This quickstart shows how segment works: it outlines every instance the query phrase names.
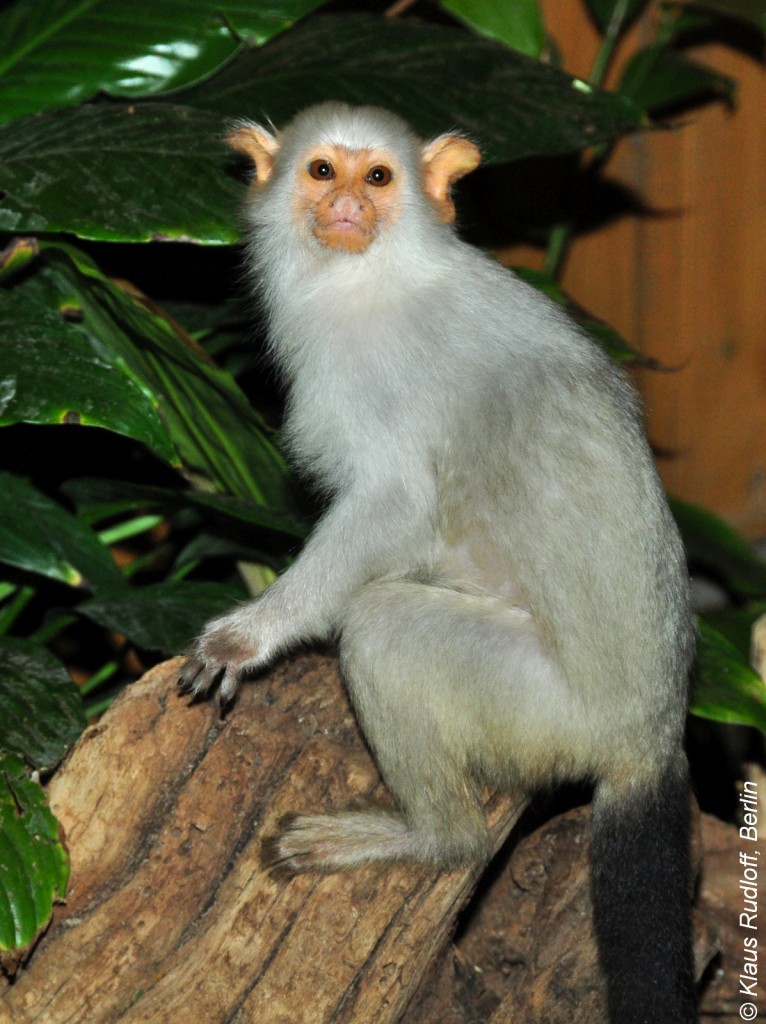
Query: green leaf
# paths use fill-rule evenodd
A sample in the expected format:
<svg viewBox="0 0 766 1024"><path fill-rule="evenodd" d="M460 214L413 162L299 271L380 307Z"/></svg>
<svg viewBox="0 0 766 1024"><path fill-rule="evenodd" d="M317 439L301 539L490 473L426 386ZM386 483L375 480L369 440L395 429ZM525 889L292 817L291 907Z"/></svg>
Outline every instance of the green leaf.
<svg viewBox="0 0 766 1024"><path fill-rule="evenodd" d="M706 10L727 17L733 18L751 23L763 31L766 31L766 0L694 0L687 5L697 9Z"/></svg>
<svg viewBox="0 0 766 1024"><path fill-rule="evenodd" d="M0 639L0 749L12 752L40 770L53 768L79 736L86 724L79 691L61 664L51 653L29 641L5 637Z"/></svg>
<svg viewBox="0 0 766 1024"><path fill-rule="evenodd" d="M283 533L295 538L304 538L308 531L308 525L290 511L261 504L235 496L186 490L176 490L115 480L90 478L67 481L62 489L80 508L86 510L88 518L111 516L129 510L155 508L170 513L189 507L204 511L221 520L228 530L235 529L238 524Z"/></svg>
<svg viewBox="0 0 766 1024"><path fill-rule="evenodd" d="M118 394L131 381L140 412L145 414L147 402L155 408L166 435L152 449L172 464L183 464L187 474L201 476L217 489L279 508L288 507L292 499L290 478L283 459L266 437L261 421L231 377L215 365L156 310L147 308L138 299L107 279L87 256L73 247L40 243L43 252L36 274L16 282L14 290L27 287L41 274L47 287L53 286L74 315L74 325L91 347L90 366L100 386L84 409L67 404L77 422L102 425L148 442L150 434L142 420L134 433L131 410L119 410L111 420L110 382L113 378ZM44 405L48 389L39 393L36 373L24 377L10 359L2 369L13 383L1 423L19 420L19 404L32 422L60 422L47 417L47 409L34 418L35 400ZM14 321L8 326L19 347L29 329L40 345L35 355L45 367L61 367L62 391L68 384L70 369L60 356L63 349L55 332L41 330L35 320L51 321L50 309L38 313L26 303L33 324Z"/></svg>
<svg viewBox="0 0 766 1024"><path fill-rule="evenodd" d="M706 622L727 640L734 645L743 661L749 663L752 640L752 633L754 624L759 617L766 614L766 600L753 602L743 607L725 607L711 611L706 611L704 617Z"/></svg>
<svg viewBox="0 0 766 1024"><path fill-rule="evenodd" d="M41 493L25 480L10 473L0 472L0 492L4 496L0 513L0 561L26 571L39 574L76 586L84 585L108 591L121 590L124 586L124 580L110 554L88 527L54 501Z"/></svg>
<svg viewBox="0 0 766 1024"><path fill-rule="evenodd" d="M47 806L42 787L30 778L22 761L10 755L0 756L0 950L7 952L21 952L31 945L42 927L47 923L54 903L64 896L69 875L69 860L65 849L58 837L58 823Z"/></svg>
<svg viewBox="0 0 766 1024"><path fill-rule="evenodd" d="M101 92L135 98L179 88L206 77L233 56L245 41L258 45L289 27L294 21L320 5L323 0L272 0L262 3L197 0L131 0L47 0L31 4L28 0L16 0L3 12L0 41L0 121L43 110L76 105Z"/></svg>
<svg viewBox="0 0 766 1024"><path fill-rule="evenodd" d="M201 530L196 533L191 541L178 552L173 564L174 572L196 569L199 565L211 559L220 560L231 565L236 564L238 572L250 594L260 593L265 587L265 583L256 590L250 590L249 581L249 572L254 571L270 575L269 583L277 576L271 566L275 564L276 551L269 547L268 554L261 548L247 546L236 536L205 532ZM284 561L280 566L284 569Z"/></svg>
<svg viewBox="0 0 766 1024"><path fill-rule="evenodd" d="M146 586L114 599L86 601L78 606L78 611L104 627L119 632L144 649L175 655L185 649L210 618L229 610L238 602L248 597L244 589L222 584L191 581L162 583Z"/></svg>
<svg viewBox="0 0 766 1024"><path fill-rule="evenodd" d="M59 261L47 260L25 277L0 287L0 426L20 422L43 424L79 424L105 427L145 443L168 463L178 465L180 460L153 398L130 376L115 371L114 361L102 357L83 317L84 299Z"/></svg>
<svg viewBox="0 0 766 1024"><path fill-rule="evenodd" d="M620 82L619 91L628 96L646 111L658 113L667 108L679 106L712 96L719 96L731 102L736 90L736 84L734 80L696 62L673 50L662 47L653 46L636 53L626 65Z"/></svg>
<svg viewBox="0 0 766 1024"><path fill-rule="evenodd" d="M490 157L509 159L536 154L569 152L615 138L640 124L641 114L629 98L602 93L582 82L497 44L459 31L407 25L389 19L349 16L317 19L257 51L248 51L212 80L184 95L196 109L167 104L99 104L26 118L0 128L0 230L33 233L68 231L84 238L108 241L183 239L209 244L230 243L238 238L243 189L226 173L228 151L221 140L226 118L252 112L268 115L280 124L311 100L335 98L386 105L404 115L423 135L435 135L456 124L477 137Z"/></svg>
<svg viewBox="0 0 766 1024"><path fill-rule="evenodd" d="M510 160L532 155L569 153L600 142L609 142L642 124L642 114L628 98L600 91L560 71L515 52L498 43L455 29L406 23L396 19L362 15L322 16L301 24L258 51L244 52L210 81L184 92L178 99L192 106L217 111L226 116L269 116L279 127L306 105L308 95L312 103L330 99L384 106L404 117L423 136L430 137L456 126L475 137L489 159Z"/></svg>
<svg viewBox="0 0 766 1024"><path fill-rule="evenodd" d="M677 499L670 499L671 509L681 532L689 561L694 565L710 572L737 593L746 597L757 597L766 595L766 564L740 535L724 521L709 511Z"/></svg>
<svg viewBox="0 0 766 1024"><path fill-rule="evenodd" d="M604 32L614 23L620 29L637 15L646 4L648 0L586 0L589 9L598 27Z"/></svg>
<svg viewBox="0 0 766 1024"><path fill-rule="evenodd" d="M515 0L510 4L505 0L440 0L442 6L471 28L484 35L498 40L515 50L535 58L540 56L546 45L546 30L538 0Z"/></svg>
<svg viewBox="0 0 766 1024"><path fill-rule="evenodd" d="M99 104L31 116L0 128L0 230L31 233L68 231L84 238L107 241L189 240L206 244L232 243L240 236L237 220L243 197L242 188L224 169L228 151L222 140L225 127L222 116L173 105L171 104Z"/></svg>
<svg viewBox="0 0 766 1024"><path fill-rule="evenodd" d="M722 722L756 726L766 733L766 684L742 658L736 648L704 621L699 622L700 629L698 641L698 667L691 705L692 712L699 716Z"/></svg>

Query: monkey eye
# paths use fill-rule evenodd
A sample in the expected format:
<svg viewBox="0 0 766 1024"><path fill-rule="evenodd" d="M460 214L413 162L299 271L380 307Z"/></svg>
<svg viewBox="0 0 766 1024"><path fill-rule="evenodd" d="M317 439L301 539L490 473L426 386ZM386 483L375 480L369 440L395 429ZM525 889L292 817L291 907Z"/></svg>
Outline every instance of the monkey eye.
<svg viewBox="0 0 766 1024"><path fill-rule="evenodd" d="M371 168L366 176L365 180L370 184L378 187L382 187L387 185L391 182L393 175L391 170L387 167L383 165L379 165Z"/></svg>
<svg viewBox="0 0 766 1024"><path fill-rule="evenodd" d="M329 180L335 178L335 170L333 166L328 160L318 159L312 162L308 167L308 171L311 177L317 180Z"/></svg>

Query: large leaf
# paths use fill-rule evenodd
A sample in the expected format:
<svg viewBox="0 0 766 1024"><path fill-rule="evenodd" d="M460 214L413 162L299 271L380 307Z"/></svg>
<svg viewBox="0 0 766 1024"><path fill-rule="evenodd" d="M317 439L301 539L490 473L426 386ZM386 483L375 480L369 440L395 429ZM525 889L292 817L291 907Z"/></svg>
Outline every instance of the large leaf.
<svg viewBox="0 0 766 1024"><path fill-rule="evenodd" d="M653 46L637 52L626 65L620 83L620 92L631 97L641 108L657 114L668 107L686 104L706 97L719 96L731 101L737 86L734 80L692 60L680 53L662 46Z"/></svg>
<svg viewBox="0 0 766 1024"><path fill-rule="evenodd" d="M79 691L63 667L51 653L29 641L0 637L0 749L14 753L38 769L51 769L58 763L83 730L86 724Z"/></svg>
<svg viewBox="0 0 766 1024"><path fill-rule="evenodd" d="M736 648L744 662L748 663L751 655L753 628L756 622L761 616L766 615L766 600L749 603L742 607L729 606L705 612L704 617L706 622L710 625Z"/></svg>
<svg viewBox="0 0 766 1024"><path fill-rule="evenodd" d="M224 119L219 115L168 104L99 104L27 117L0 128L0 230L29 233L68 231L85 238L107 241L189 240L210 244L231 243L239 237L237 219L242 201L242 187L225 172Z"/></svg>
<svg viewBox="0 0 766 1024"><path fill-rule="evenodd" d="M154 238L226 243L237 239L242 190L226 173L227 157L221 138L226 118L245 114L268 115L280 124L310 101L334 98L387 105L407 117L423 135L434 135L456 124L474 134L490 158L509 159L530 155L568 152L613 139L641 122L640 110L626 97L601 93L559 71L461 31L404 24L389 19L348 16L318 18L257 51L248 51L214 79L183 94L193 108L162 104L100 104L26 118L0 129L0 230L31 233L69 231L86 238L110 241L144 241Z"/></svg>
<svg viewBox="0 0 766 1024"><path fill-rule="evenodd" d="M406 23L393 19L362 15L320 16L305 22L257 51L245 52L205 84L185 91L178 100L229 116L270 117L279 126L308 104L330 99L386 106L406 118L422 135L431 136L456 126L471 133L491 159L510 160L532 155L574 152L595 143L611 141L642 123L642 114L628 98L601 92L560 71L515 52L498 43L455 29Z"/></svg>
<svg viewBox="0 0 766 1024"><path fill-rule="evenodd" d="M191 507L198 509L223 522L230 531L242 526L281 532L295 538L304 538L308 530L307 524L288 510L272 508L245 498L199 491L183 491L102 478L89 478L67 481L63 487L64 492L74 500L80 510L85 512L88 519L109 517L130 510L156 508L169 513Z"/></svg>
<svg viewBox="0 0 766 1024"><path fill-rule="evenodd" d="M514 0L513 4L505 0L440 0L441 6L479 33L498 40L512 48L531 57L539 57L546 45L546 31L539 0Z"/></svg>
<svg viewBox="0 0 766 1024"><path fill-rule="evenodd" d="M166 459L168 444L174 454L168 461L181 464L189 475L200 475L220 490L279 508L290 503L290 482L284 461L264 434L262 423L230 375L214 366L178 327L103 276L90 259L74 248L42 244L43 256L23 280L14 279L12 293L28 288L42 274L47 291L66 301L71 323L92 346L91 363L104 369L87 416L81 416L79 407L68 406L77 422L101 424L146 441L146 433L132 433L127 412L110 423L110 378L121 388L124 377L155 406L167 435L164 444L152 445L157 454ZM5 406L4 423L20 419L19 409L25 410L25 418L33 422L61 422L48 417L46 379L41 382L36 374L22 375L9 359L0 376L16 373L14 397ZM39 345L36 356L41 365L62 366L61 387L67 388L66 336L57 336L49 310L28 310L33 322L41 316L51 331L31 330ZM13 320L8 326L13 356L31 328L27 322ZM33 415L37 399L42 407L39 416Z"/></svg>
<svg viewBox="0 0 766 1024"><path fill-rule="evenodd" d="M47 806L42 787L30 778L22 761L14 756L0 756L0 950L21 953L33 942L41 928L47 923L54 903L64 896L69 875L69 858L58 836L58 823Z"/></svg>
<svg viewBox="0 0 766 1024"><path fill-rule="evenodd" d="M213 583L189 581L179 581L146 586L113 599L88 601L78 605L78 611L108 629L116 630L144 649L171 654L178 654L191 642L210 618L229 610L239 601L247 597L245 589Z"/></svg>
<svg viewBox="0 0 766 1024"><path fill-rule="evenodd" d="M0 492L3 498L0 508L0 561L29 572L41 574L78 587L86 583L95 589L110 592L124 588L124 580L107 549L103 547L89 528L54 501L44 495L25 480L10 473L0 472Z"/></svg>
<svg viewBox="0 0 766 1024"><path fill-rule="evenodd" d="M740 535L721 518L706 510L678 499L671 499L671 508L682 535L688 558L694 565L712 574L741 595L755 598L766 595L766 563Z"/></svg>
<svg viewBox="0 0 766 1024"><path fill-rule="evenodd" d="M289 27L295 20L321 4L324 0L270 0L266 3L199 0L99 0L16 0L2 14L0 37L0 120L9 120L31 112L79 104L102 91L118 96L138 97L182 87L207 76L234 55L244 41L260 44Z"/></svg>
<svg viewBox="0 0 766 1024"><path fill-rule="evenodd" d="M735 647L705 622L701 620L697 651L698 667L691 707L693 714L723 722L756 726L766 733L766 684L742 658Z"/></svg>
<svg viewBox="0 0 766 1024"><path fill-rule="evenodd" d="M69 277L62 272L60 260L42 265L37 271L0 289L0 426L18 422L45 424L77 423L105 427L143 442L167 462L178 465L179 457L152 397L131 376L115 372L114 364L99 355L87 326L81 319L82 303L73 290Z"/></svg>
<svg viewBox="0 0 766 1024"><path fill-rule="evenodd" d="M763 31L766 31L766 0L686 0L688 6L698 9L712 11L714 13L752 23Z"/></svg>

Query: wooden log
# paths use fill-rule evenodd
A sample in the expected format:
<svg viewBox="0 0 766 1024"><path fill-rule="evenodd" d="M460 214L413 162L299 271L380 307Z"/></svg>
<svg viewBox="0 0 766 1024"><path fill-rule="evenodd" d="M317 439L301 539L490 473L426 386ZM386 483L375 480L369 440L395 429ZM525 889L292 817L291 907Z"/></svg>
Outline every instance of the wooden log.
<svg viewBox="0 0 766 1024"><path fill-rule="evenodd" d="M440 874L412 867L366 868L343 875L275 880L261 867L261 841L287 811L340 808L355 800L387 799L359 733L331 658L307 655L287 661L267 677L244 687L232 712L222 721L211 703L190 704L174 692L180 659L162 664L124 692L98 724L88 729L49 786L51 804L63 827L72 858L72 877L66 902L13 985L0 990L0 1020L5 1024L162 1024L190 1019L243 1024L384 1024L398 1020L426 970L448 939L457 913L476 884L478 869ZM487 809L496 846L506 836L516 817L508 800L494 799Z"/></svg>
<svg viewBox="0 0 766 1024"><path fill-rule="evenodd" d="M401 1024L463 1024L483 1020L495 1024L607 1024L606 989L596 954L590 890L589 845L590 812L588 807L578 807L546 820L536 812L525 817L525 830L536 817L539 821L522 840L508 845L493 862L460 926L456 944L445 952L404 1014ZM714 957L722 951L720 915L735 919L731 909L702 900L694 921L696 975L699 980ZM701 822L695 805L693 809L693 862L696 875L711 828L728 829L736 841L736 830L704 815ZM702 893L715 892L721 880L708 877ZM713 1020L721 1002L713 997L705 1002ZM731 857L731 866L736 868L737 858Z"/></svg>
<svg viewBox="0 0 766 1024"><path fill-rule="evenodd" d="M259 846L285 812L347 807L352 802L389 799L359 734L333 658L304 654L242 689L234 709L222 721L212 703L191 704L174 690L181 659L164 663L126 690L100 722L88 729L49 786L50 802L63 827L73 862L68 898L13 985L0 978L0 1024L178 1024L194 1018L209 1024L458 1024L479 1018L497 1024L601 1024L606 1019L603 987L592 934L587 851L587 809L577 809L538 828L493 864L471 918L462 923L458 948L449 944L457 917L476 885L479 869L439 873L413 867L369 867L341 875L274 879L261 865ZM499 847L519 815L507 800L493 797L486 806L495 846ZM719 948L709 921L697 930L698 973Z"/></svg>

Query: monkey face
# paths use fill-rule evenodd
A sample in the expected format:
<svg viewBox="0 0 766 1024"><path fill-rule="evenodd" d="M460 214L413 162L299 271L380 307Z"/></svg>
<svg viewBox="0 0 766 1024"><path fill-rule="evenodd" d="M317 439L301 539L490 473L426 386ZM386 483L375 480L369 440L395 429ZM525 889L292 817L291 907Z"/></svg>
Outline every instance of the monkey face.
<svg viewBox="0 0 766 1024"><path fill-rule="evenodd" d="M384 151L370 150L353 151L338 145L309 148L298 163L296 184L292 201L292 214L299 230L308 230L322 246L351 253L363 253L381 231L394 224L398 218L402 201L400 184L402 172L399 162L393 154Z"/></svg>
<svg viewBox="0 0 766 1024"><path fill-rule="evenodd" d="M374 240L396 224L405 208L419 205L413 196L422 196L440 221L450 223L456 216L450 192L453 184L480 164L480 152L473 142L451 133L424 144L399 119L385 111L326 103L302 112L286 130L276 133L250 121L241 121L226 137L229 146L251 158L256 171L251 183L252 198L270 196L274 182L280 179L279 202L287 204L297 238L310 245L318 243L322 248L355 254L365 253Z"/></svg>

